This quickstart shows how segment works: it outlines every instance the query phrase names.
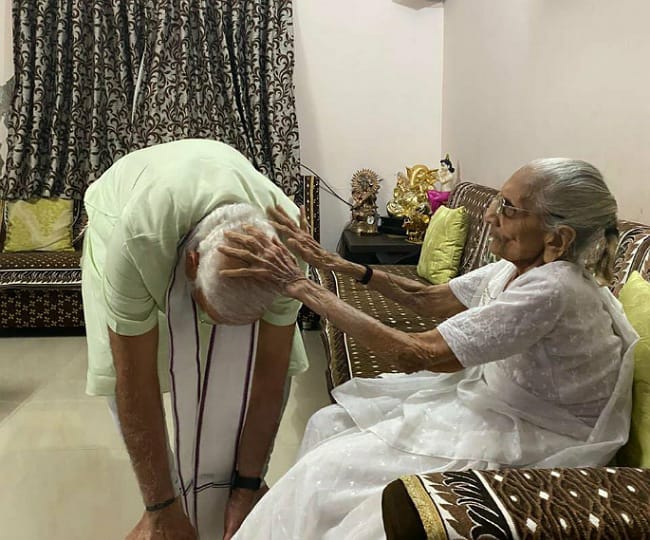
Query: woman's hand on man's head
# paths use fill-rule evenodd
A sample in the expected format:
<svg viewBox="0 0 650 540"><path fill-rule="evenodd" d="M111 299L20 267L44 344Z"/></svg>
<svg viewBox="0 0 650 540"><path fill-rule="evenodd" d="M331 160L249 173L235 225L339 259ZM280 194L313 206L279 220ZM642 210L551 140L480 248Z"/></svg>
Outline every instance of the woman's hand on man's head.
<svg viewBox="0 0 650 540"><path fill-rule="evenodd" d="M273 289L279 294L288 294L290 286L297 281L306 279L304 274L295 258L277 237L271 238L255 227L244 227L244 233L229 231L224 234L227 244L218 248L221 253L245 263L246 267L237 269L224 269L219 272L220 276L227 278L248 278L253 279Z"/></svg>
<svg viewBox="0 0 650 540"><path fill-rule="evenodd" d="M336 270L341 262L341 258L336 254L327 251L312 237L309 231L309 226L306 217L304 207L301 206L300 227L289 217L281 206L268 208L267 212L269 219L279 235L284 238L288 247L303 260L312 266L324 270Z"/></svg>

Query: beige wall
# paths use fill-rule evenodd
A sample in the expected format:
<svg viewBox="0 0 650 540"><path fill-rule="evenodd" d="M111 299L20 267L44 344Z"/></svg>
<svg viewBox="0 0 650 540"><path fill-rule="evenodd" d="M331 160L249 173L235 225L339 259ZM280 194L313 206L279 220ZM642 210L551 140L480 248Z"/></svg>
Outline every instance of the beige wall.
<svg viewBox="0 0 650 540"><path fill-rule="evenodd" d="M11 0L0 0L0 84L9 78L13 73L12 50L11 14Z"/></svg>
<svg viewBox="0 0 650 540"><path fill-rule="evenodd" d="M330 0L324 1L294 0L296 43L296 71L295 78L298 119L300 124L302 161L320 173L347 200L350 195L350 178L360 168L372 168L385 178L380 191L380 212L385 214L385 204L392 194L396 173L407 165L418 163L437 164L441 153L442 57L443 5L417 0ZM334 248L349 216L348 207L321 191L322 240L327 247Z"/></svg>
<svg viewBox="0 0 650 540"><path fill-rule="evenodd" d="M498 187L521 164L538 157L553 156L575 157L591 161L602 170L619 201L621 217L650 222L650 17L650 3L646 0L478 0L452 0L445 3L445 32L443 114L443 149L460 160L462 178Z"/></svg>

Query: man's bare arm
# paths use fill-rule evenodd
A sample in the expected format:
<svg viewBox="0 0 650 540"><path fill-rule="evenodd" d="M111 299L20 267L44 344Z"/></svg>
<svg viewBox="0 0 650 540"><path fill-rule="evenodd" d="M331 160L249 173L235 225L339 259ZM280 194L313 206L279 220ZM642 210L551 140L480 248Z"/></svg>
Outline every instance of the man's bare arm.
<svg viewBox="0 0 650 540"><path fill-rule="evenodd" d="M260 325L255 369L248 410L237 456L238 471L242 476L255 477L260 476L266 462L270 448L280 422L280 416L295 325L278 327L261 320Z"/></svg>
<svg viewBox="0 0 650 540"><path fill-rule="evenodd" d="M283 397L295 324L290 326L277 326L261 321L259 331L256 363L246 419L237 454L237 469L241 476L257 478L261 476L280 422ZM257 500L258 494L249 490L237 489L232 491L225 518L225 538L230 538L237 530Z"/></svg>
<svg viewBox="0 0 650 540"><path fill-rule="evenodd" d="M116 399L122 432L142 494L145 505L157 504L175 496L169 468L166 434L160 388L157 371L158 326L141 336L121 336L108 329L117 377L116 388Z"/></svg>

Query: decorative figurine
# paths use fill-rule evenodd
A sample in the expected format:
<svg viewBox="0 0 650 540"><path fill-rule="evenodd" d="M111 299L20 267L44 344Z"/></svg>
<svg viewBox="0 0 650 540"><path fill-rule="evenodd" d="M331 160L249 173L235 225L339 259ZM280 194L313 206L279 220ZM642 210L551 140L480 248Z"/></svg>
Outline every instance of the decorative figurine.
<svg viewBox="0 0 650 540"><path fill-rule="evenodd" d="M372 235L378 233L378 227L377 194L380 188L379 184L380 180L379 176L373 171L368 169L364 169L355 173L351 181L353 202L351 208L352 218L349 229L359 235Z"/></svg>
<svg viewBox="0 0 650 540"><path fill-rule="evenodd" d="M441 169L430 169L424 165L415 165L406 169L406 174L399 172L396 185L393 193L393 197L386 206L388 214L392 217L403 218L403 226L406 230L408 241L416 243L422 243L432 212L430 204L431 197L429 192L451 191L456 183L455 169L448 155L441 161Z"/></svg>
<svg viewBox="0 0 650 540"><path fill-rule="evenodd" d="M406 169L406 174L398 173L397 183L393 194L393 198L386 206L389 216L403 218L403 227L406 231L408 242L422 243L428 224L430 215L427 192L434 188L438 179L437 170L431 169L424 165L415 165Z"/></svg>
<svg viewBox="0 0 650 540"><path fill-rule="evenodd" d="M440 186L440 191L446 191L451 192L456 186L458 179L455 173L456 170L453 165L449 157L449 154L446 154L445 158L440 161L440 168L438 171L438 179Z"/></svg>

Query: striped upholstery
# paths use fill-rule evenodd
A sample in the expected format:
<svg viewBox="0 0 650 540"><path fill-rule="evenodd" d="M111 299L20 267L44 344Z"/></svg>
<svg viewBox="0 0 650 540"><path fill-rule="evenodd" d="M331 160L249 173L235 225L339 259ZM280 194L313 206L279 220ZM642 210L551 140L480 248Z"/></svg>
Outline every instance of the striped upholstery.
<svg viewBox="0 0 650 540"><path fill-rule="evenodd" d="M452 208L465 207L467 213L469 226L467 238L458 273L463 274L482 266L487 262L488 251L487 247L488 235L487 227L484 222L484 212L497 193L495 189L468 182L463 182L457 186L450 198L448 205Z"/></svg>
<svg viewBox="0 0 650 540"><path fill-rule="evenodd" d="M400 371L399 365L394 361L379 358L367 349L359 345L355 339L345 334L328 322L324 320L321 332L328 356L328 385L332 388L354 377L375 377L383 373ZM358 284L352 279L339 273L327 272L317 272L317 280L352 306L397 329L408 332L434 328L439 321L426 320L369 289ZM449 206L454 207L465 206L469 216L469 232L459 271L465 273L486 264L490 258L487 246L487 231L483 224L483 214L496 193L495 189L466 182L459 185L451 196ZM615 277L611 287L614 294L618 293L632 271L637 270L650 281L650 226L628 221L619 221L620 238L615 265ZM418 280L415 266L382 266L380 269Z"/></svg>

